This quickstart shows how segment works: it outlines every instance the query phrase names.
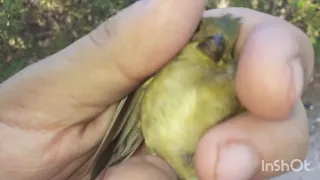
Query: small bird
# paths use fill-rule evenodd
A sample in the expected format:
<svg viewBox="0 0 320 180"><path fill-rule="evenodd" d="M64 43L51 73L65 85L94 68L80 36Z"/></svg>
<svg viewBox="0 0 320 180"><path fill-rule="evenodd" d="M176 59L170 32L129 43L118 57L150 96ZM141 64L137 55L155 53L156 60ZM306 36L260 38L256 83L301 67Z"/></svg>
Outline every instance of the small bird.
<svg viewBox="0 0 320 180"><path fill-rule="evenodd" d="M213 127L227 118L245 110L237 98L235 87L235 75L237 63L234 53L235 45L237 41L241 24L241 19L234 17L230 14L226 14L219 17L206 17L202 18L197 29L187 45L181 51L177 56L154 75L146 80L137 90L121 101L112 122L112 126L108 130L98 151L97 157L100 163L109 166L115 165L128 159L136 150L140 145L144 142L150 153L156 156L163 158L175 171L180 180L192 180L197 179L194 166L194 153L196 149L197 142L208 129ZM96 174L105 166L97 164Z"/></svg>

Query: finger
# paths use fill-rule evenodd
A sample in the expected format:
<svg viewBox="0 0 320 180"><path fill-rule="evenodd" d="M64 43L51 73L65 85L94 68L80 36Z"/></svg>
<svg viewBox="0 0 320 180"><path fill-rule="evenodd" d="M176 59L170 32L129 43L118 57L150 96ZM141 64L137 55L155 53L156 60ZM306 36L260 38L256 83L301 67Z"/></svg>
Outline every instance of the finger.
<svg viewBox="0 0 320 180"><path fill-rule="evenodd" d="M54 126L79 123L77 121L91 120L97 113L101 113L110 103L118 100L129 92L143 79L154 72L166 63L188 40L195 29L203 11L204 2L197 0L144 0L138 2L111 18L89 34L63 50L45 59L26 68L0 86L0 107L3 112L12 111L12 107L17 107L36 111L36 115L42 115L41 120L50 116L50 121L34 122L32 123L43 127L45 122L52 124L51 120L63 119ZM25 122L29 120L17 118Z"/></svg>
<svg viewBox="0 0 320 180"><path fill-rule="evenodd" d="M60 163L64 156L69 159L76 158L93 151L105 133L117 107L113 102L117 101L133 89L143 79L164 65L187 41L196 27L203 12L203 0L144 0L138 2L122 11L108 20L92 32L61 51L26 68L0 85L0 121L13 127L35 131L45 131L56 132L51 141L46 140L46 145L39 144L39 149L51 149L50 152L45 152L48 157L56 157L56 150L60 151L56 161ZM40 136L34 141L41 143L45 137ZM21 144L21 141L16 141L16 144ZM93 121L99 116L98 120Z"/></svg>
<svg viewBox="0 0 320 180"><path fill-rule="evenodd" d="M122 164L118 166L107 169L101 173L97 179L98 180L121 180L125 179L142 180L148 180L152 179L157 180L176 180L177 178L174 171L171 168L166 162L161 159L157 157L151 156L140 156L138 157L134 157L130 159Z"/></svg>
<svg viewBox="0 0 320 180"><path fill-rule="evenodd" d="M314 61L314 55L312 46L307 37L302 31L290 24L276 17L263 13L243 8L227 8L223 9L211 10L206 12L204 16L219 16L225 13L231 13L238 17L242 17L243 26L242 26L239 39L236 50L240 55L236 81L237 91L239 98L245 107L252 113L267 119L281 119L285 118L291 109L300 97L304 88L312 74Z"/></svg>
<svg viewBox="0 0 320 180"><path fill-rule="evenodd" d="M55 95L54 91L67 91L57 93L60 95L66 93L81 102L84 101L89 104L95 104L99 103L104 104L108 101L113 101L127 93L139 82L147 76L151 74L168 62L171 57L178 52L187 41L195 29L203 11L203 2L198 0L178 0L174 1L170 0L145 0L139 1L108 20L94 31L60 52L46 59L27 68L22 72L15 76L8 85L13 83L12 81L19 83L19 86L26 86L36 92L37 96L50 94ZM17 82L19 80L24 80L25 83ZM107 97L106 94L113 94Z"/></svg>
<svg viewBox="0 0 320 180"><path fill-rule="evenodd" d="M267 163L273 163L279 160L289 164L297 159L303 160L307 151L308 134L307 127L307 119L303 105L300 101L296 105L289 118L282 121L267 121L249 114L243 114L235 117L223 123L208 131L199 142L195 157L196 170L200 179L205 180L236 179L240 180L255 179L263 179L272 177L288 171L286 168L280 169L263 169L263 165Z"/></svg>

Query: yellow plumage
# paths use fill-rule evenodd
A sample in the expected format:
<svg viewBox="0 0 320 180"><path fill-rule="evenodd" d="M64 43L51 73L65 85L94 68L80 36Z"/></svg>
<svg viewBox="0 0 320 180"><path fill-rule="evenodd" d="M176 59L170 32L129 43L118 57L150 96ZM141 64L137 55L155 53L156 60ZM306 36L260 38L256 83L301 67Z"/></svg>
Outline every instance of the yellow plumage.
<svg viewBox="0 0 320 180"><path fill-rule="evenodd" d="M152 77L148 80L127 98L122 102L118 112L113 120L118 125L108 131L104 141L104 146L108 145L108 154L105 160L109 166L116 164L125 160L133 153L144 140L146 145L152 154L159 156L166 160L173 167L180 179L190 180L196 178L193 160L193 155L195 151L198 140L207 130L228 117L242 110L241 106L236 96L234 79L236 68L236 62L233 56L233 50L236 42L240 27L239 19L233 17L228 14L218 18L203 18L197 31L189 42L177 56ZM100 151L105 150L101 146Z"/></svg>

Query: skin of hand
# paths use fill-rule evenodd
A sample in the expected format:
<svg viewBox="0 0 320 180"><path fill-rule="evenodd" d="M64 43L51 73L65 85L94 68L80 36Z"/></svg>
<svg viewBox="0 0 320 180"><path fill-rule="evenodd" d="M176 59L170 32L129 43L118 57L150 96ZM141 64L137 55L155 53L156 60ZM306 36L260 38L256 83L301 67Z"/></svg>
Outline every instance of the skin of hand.
<svg viewBox="0 0 320 180"><path fill-rule="evenodd" d="M239 115L209 130L199 142L195 158L197 174L201 180L224 179L263 179L284 173L262 171L260 167L262 159L268 162L279 160L290 161L294 159L303 159L307 153L308 139L307 118L300 97L313 71L314 55L312 47L306 35L301 31L285 21L266 14L243 8L230 8L209 10L203 14L204 2L197 0L142 0L130 6L108 20L96 29L66 48L24 69L0 85L0 179L18 180L23 179L41 180L45 179L60 180L88 179L94 154L120 99L136 88L143 80L167 63L187 42L194 31L201 16L219 16L227 12L244 19L236 50L240 55L236 81L238 97L250 112ZM103 171L98 178L112 180L129 178L142 180L146 179L171 180L176 179L174 172L161 158L143 155L143 151L126 162Z"/></svg>

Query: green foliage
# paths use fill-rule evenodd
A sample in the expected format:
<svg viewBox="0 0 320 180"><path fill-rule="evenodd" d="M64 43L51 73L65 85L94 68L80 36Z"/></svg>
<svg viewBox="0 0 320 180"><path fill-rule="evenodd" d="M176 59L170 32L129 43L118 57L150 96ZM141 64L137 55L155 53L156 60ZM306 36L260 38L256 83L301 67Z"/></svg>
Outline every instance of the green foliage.
<svg viewBox="0 0 320 180"><path fill-rule="evenodd" d="M23 67L40 59L52 54L60 50L89 32L117 11L127 6L130 2L125 0L112 1L106 0L0 0L0 75L0 82L18 71Z"/></svg>
<svg viewBox="0 0 320 180"><path fill-rule="evenodd" d="M315 49L316 60L320 63L320 0L229 0L208 0L210 3L210 8L214 8L219 7L219 4L223 3L229 6L240 7L246 7L270 14L286 20L297 26L307 34Z"/></svg>
<svg viewBox="0 0 320 180"><path fill-rule="evenodd" d="M0 0L0 78L0 82L18 71L25 66L60 50L89 32L112 15L123 8L134 2L136 0ZM320 26L320 13L319 0L240 0L223 1L229 2L229 6L247 7L272 14L288 20L300 28L307 33L313 43L317 53L320 54L320 40L319 36ZM216 6L223 0L208 0L211 8Z"/></svg>

